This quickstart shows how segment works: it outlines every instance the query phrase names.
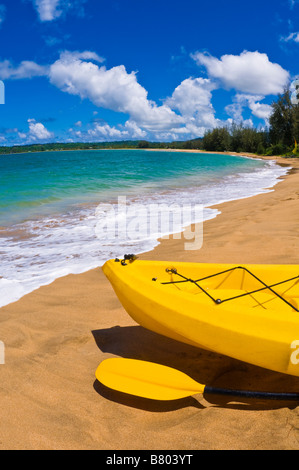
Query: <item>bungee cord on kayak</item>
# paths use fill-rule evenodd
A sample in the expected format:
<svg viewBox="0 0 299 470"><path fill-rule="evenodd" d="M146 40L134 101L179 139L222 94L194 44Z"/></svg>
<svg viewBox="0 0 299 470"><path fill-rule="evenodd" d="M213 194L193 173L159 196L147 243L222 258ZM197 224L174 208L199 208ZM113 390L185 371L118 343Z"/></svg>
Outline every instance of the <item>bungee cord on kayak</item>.
<svg viewBox="0 0 299 470"><path fill-rule="evenodd" d="M253 294L267 289L271 291L272 293L283 301L296 311L299 312L299 309L298 309L281 295L272 289L274 287L298 279L299 279L299 275L283 281L281 281L271 285L267 285L247 268L242 266L237 266L232 268L195 280L188 278L181 274L177 272L176 268L167 268L166 272L176 275L182 278L182 281L176 281L162 282L163 285L170 284L175 284L189 282L194 284L212 300L215 304L219 304L233 300L242 297L248 296ZM215 299L209 292L197 283L217 276L223 274L231 272L236 270L241 269L245 271L252 276L259 282L264 285L264 287L240 294L229 298L223 299Z"/></svg>

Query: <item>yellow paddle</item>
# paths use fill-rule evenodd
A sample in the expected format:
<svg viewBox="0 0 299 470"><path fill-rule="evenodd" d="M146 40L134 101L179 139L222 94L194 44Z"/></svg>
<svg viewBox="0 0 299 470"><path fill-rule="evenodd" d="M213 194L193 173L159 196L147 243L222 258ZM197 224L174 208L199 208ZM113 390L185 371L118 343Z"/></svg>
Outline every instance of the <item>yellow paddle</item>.
<svg viewBox="0 0 299 470"><path fill-rule="evenodd" d="M198 394L217 394L250 398L270 399L279 400L294 400L299 401L299 394L295 393L279 393L248 391L232 390L210 387L197 382L184 373L172 368L154 363L137 360L120 358L113 358L102 361L96 372L96 377L99 382L112 389L129 394L145 398L157 400L172 400L179 399Z"/></svg>

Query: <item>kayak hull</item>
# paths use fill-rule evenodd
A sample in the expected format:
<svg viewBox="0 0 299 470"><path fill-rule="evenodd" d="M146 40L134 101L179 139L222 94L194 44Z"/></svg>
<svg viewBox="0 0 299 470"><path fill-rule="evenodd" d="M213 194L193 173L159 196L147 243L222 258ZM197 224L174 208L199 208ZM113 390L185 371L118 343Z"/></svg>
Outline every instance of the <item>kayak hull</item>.
<svg viewBox="0 0 299 470"><path fill-rule="evenodd" d="M138 324L149 330L181 342L221 354L261 367L290 375L299 376L299 317L297 300L299 300L299 266L258 265L242 266L206 264L192 263L180 263L136 260L132 262L127 261L122 263L111 259L103 266L103 270L123 306L132 319ZM274 289L265 288L261 282L268 286L278 284ZM223 301L217 304L214 300L219 298ZM193 280L204 279L195 284ZM294 279L288 282L281 282L288 279Z"/></svg>

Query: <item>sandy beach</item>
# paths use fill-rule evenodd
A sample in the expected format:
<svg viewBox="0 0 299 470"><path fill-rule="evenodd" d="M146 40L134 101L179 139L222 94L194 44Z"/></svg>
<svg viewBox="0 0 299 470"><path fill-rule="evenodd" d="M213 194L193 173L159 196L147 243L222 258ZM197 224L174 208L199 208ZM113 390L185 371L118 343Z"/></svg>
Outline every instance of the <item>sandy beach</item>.
<svg viewBox="0 0 299 470"><path fill-rule="evenodd" d="M259 400L233 401L229 398L214 397L208 401L200 396L196 396L172 402L158 402L129 396L107 389L95 380L95 370L103 359L116 356L146 360L174 367L190 375L199 382L219 387L267 389L271 391L299 391L299 379L254 367L226 357L178 343L150 332L135 324L123 309L100 268L83 274L67 276L24 297L19 301L0 309L0 340L5 343L6 365L0 365L0 449L32 449L165 450L222 450L227 449L250 450L284 450L299 449L299 408L296 403L267 402ZM298 236L299 230L299 159L276 158L278 163L293 167L288 175L280 180L273 191L245 199L228 202L216 207L221 213L215 218L204 223L204 243L200 251L184 251L184 240L165 239L151 252L139 256L143 259L207 262L286 264L299 264Z"/></svg>

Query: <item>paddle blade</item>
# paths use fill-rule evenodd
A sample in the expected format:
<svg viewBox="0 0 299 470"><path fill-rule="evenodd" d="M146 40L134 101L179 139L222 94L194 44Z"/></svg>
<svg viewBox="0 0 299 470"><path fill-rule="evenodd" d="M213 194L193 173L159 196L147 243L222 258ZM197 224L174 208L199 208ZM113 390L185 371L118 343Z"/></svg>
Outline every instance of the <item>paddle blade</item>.
<svg viewBox="0 0 299 470"><path fill-rule="evenodd" d="M146 398L158 400L173 400L191 396L198 393L203 393L205 386L198 383L185 374L172 368L153 363L136 360L120 358L113 358L102 361L96 372L96 377L99 382L112 389L129 394Z"/></svg>

